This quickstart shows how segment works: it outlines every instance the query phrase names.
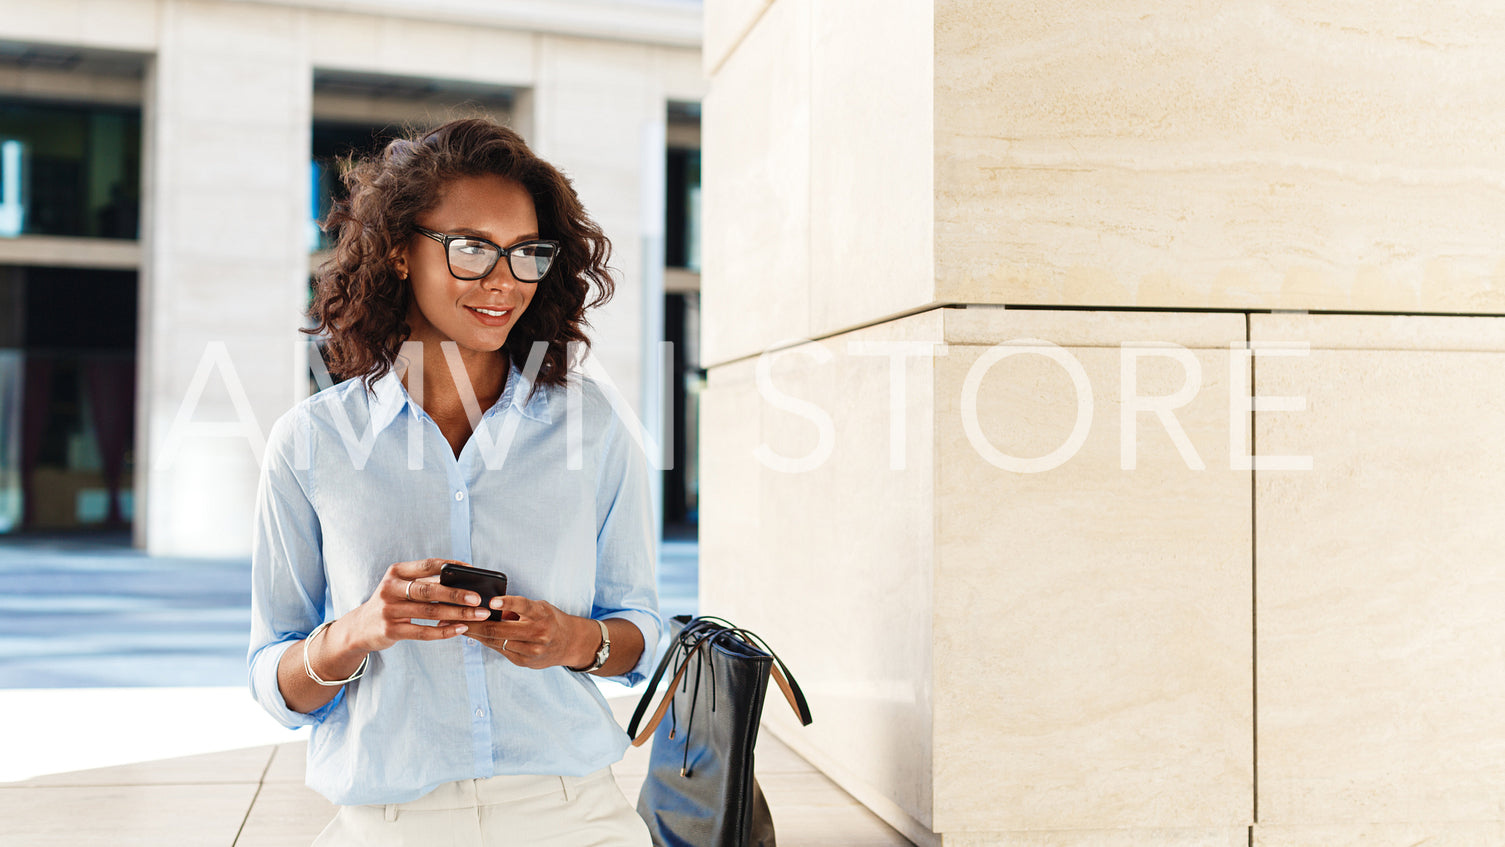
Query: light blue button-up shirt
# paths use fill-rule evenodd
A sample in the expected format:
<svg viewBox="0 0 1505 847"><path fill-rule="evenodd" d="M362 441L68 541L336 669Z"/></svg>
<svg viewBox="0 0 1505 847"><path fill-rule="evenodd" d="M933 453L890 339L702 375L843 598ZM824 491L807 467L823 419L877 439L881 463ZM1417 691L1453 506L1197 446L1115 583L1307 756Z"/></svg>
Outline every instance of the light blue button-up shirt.
<svg viewBox="0 0 1505 847"><path fill-rule="evenodd" d="M362 379L349 380L306 399L279 419L269 435L254 521L250 683L254 697L286 727L311 725L307 783L337 805L396 803L416 799L444 782L506 774L583 775L619 761L629 743L592 678L561 667L522 669L469 637L424 642L407 640L370 655L366 673L313 714L289 710L277 685L277 668L284 651L324 621L342 616L368 599L390 564L432 557L450 558L508 574L509 593L549 602L570 615L626 619L641 629L647 649L621 682L641 681L651 664L661 628L654 577L656 540L643 455L597 384L586 378L573 398L563 386L531 387L514 363L505 389L456 458L438 427L390 372L367 391Z"/></svg>

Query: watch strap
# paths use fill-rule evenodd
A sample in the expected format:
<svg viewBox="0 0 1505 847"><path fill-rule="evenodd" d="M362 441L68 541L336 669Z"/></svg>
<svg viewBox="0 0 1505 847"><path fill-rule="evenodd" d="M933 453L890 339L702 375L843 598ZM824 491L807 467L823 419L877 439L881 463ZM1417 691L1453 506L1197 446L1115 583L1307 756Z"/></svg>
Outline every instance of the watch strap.
<svg viewBox="0 0 1505 847"><path fill-rule="evenodd" d="M580 673L590 673L600 669L609 658L611 645L609 631L604 621L597 619L593 621L600 627L602 640L600 647L597 649L594 660L590 666L584 668L572 669Z"/></svg>

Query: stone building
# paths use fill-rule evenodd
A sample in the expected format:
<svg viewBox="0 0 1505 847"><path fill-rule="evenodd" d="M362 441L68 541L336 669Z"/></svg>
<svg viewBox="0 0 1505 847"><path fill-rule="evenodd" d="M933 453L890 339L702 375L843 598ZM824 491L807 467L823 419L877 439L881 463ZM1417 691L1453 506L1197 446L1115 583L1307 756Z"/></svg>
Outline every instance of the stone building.
<svg viewBox="0 0 1505 847"><path fill-rule="evenodd" d="M817 722L804 730L770 707L777 733L918 844L1046 847L1505 844L1505 655L1505 260L1505 12L1485 1L1438 4L902 1L747 0L706 4L705 402L701 602L766 636L807 683Z"/></svg>

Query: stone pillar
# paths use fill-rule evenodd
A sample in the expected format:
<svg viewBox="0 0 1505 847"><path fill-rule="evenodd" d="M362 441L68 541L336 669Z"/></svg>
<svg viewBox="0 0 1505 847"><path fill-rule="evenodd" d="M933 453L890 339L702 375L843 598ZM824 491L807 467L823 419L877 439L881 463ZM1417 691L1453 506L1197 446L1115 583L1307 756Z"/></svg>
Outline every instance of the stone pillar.
<svg viewBox="0 0 1505 847"><path fill-rule="evenodd" d="M771 700L767 726L916 843L953 845L1268 845L1490 843L1505 834L1498 752L1505 737L1487 707L1505 691L1498 550L1505 546L1498 397L1505 396L1501 227L1505 197L1497 140L1505 126L1503 18L1480 2L1446 11L1228 3L1206 6L882 2L857 16L835 0L707 3L704 318L710 387L704 399L701 605L766 635L806 684L817 723L801 729Z"/></svg>
<svg viewBox="0 0 1505 847"><path fill-rule="evenodd" d="M146 120L144 254L138 405L138 544L157 554L246 555L262 439L276 417L297 398L306 357L292 331L302 324L309 275L305 223L308 208L311 71L304 52L302 11L262 6L175 0L161 4L158 51L149 76Z"/></svg>
<svg viewBox="0 0 1505 847"><path fill-rule="evenodd" d="M661 379L648 371L658 361L652 339L662 339L663 284L662 199L664 188L664 129L667 119L667 102L658 53L652 46L587 40L558 36L539 37L533 90L519 101L519 124L537 153L561 169L571 179L584 204L611 241L617 286L612 301L591 316L592 355L647 429L651 440L664 441L664 420L656 399ZM657 196L660 201L649 207L648 199Z"/></svg>

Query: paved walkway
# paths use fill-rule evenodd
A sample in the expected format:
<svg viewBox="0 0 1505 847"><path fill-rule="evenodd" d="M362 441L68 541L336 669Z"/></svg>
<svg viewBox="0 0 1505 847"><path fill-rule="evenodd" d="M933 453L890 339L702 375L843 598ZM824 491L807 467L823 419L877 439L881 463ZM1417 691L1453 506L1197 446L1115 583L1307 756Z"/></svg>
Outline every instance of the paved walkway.
<svg viewBox="0 0 1505 847"><path fill-rule="evenodd" d="M43 845L151 845L155 847L305 847L333 814L333 807L302 784L306 731L290 732L273 723L250 699L244 685L250 571L246 561L151 558L129 548L123 536L0 539L0 719L8 734L0 760L0 847ZM768 732L759 740L757 768L783 844L873 847L909 844ZM667 542L660 565L660 603L666 615L695 612L698 551L693 542ZM646 748L632 751L615 770L625 794L633 800L646 772ZM622 685L602 684L624 726L637 697Z"/></svg>
<svg viewBox="0 0 1505 847"><path fill-rule="evenodd" d="M294 742L38 777L23 782L0 784L0 846L23 847L98 845L124 847L307 847L334 813L334 807L303 784L305 742ZM759 740L757 770L773 815L780 843L788 847L905 847L910 844L766 732ZM634 800L647 770L647 747L632 751L614 770L625 796ZM612 701L621 720L627 719L633 700L621 698Z"/></svg>

